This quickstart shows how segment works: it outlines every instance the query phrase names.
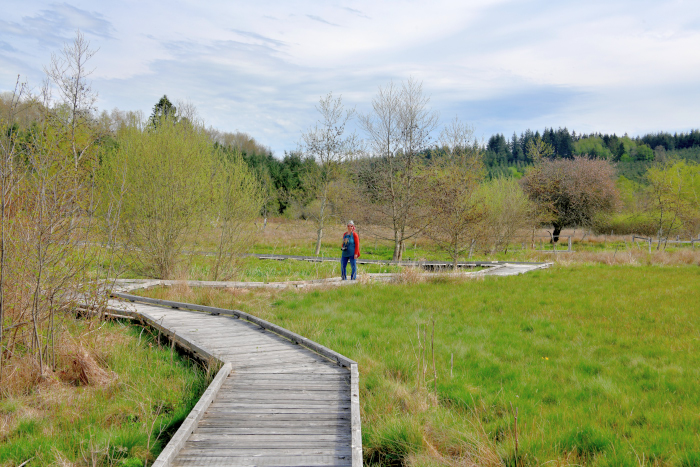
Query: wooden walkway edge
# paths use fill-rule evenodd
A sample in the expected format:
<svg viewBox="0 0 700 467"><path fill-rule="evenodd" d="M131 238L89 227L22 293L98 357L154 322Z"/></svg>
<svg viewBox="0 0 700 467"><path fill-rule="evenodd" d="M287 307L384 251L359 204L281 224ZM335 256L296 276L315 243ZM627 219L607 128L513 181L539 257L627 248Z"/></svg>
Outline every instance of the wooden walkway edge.
<svg viewBox="0 0 700 467"><path fill-rule="evenodd" d="M154 299L114 292L113 297L131 302L110 301L107 312L116 316L136 319L158 330L180 346L206 360L220 362L223 366L188 417L153 465L159 467L172 466L257 465L269 467L330 465L360 467L362 463L362 447L359 396L359 375L356 362L298 334L241 311Z"/></svg>

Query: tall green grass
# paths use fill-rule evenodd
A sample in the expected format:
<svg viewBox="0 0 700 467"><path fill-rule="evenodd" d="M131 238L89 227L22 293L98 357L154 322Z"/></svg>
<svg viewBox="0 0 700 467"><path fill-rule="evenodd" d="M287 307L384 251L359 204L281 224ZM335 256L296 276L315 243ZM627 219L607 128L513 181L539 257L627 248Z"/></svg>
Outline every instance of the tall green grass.
<svg viewBox="0 0 700 467"><path fill-rule="evenodd" d="M105 386L75 385L60 382L60 375L27 389L26 393L0 397L0 466L90 465L103 466L141 466L154 460L188 414L208 385L211 378L199 365L179 355L175 349L160 340L148 330L115 322L102 323L75 321L69 330L78 342L85 342L84 336L91 335L100 345L94 350L102 366L118 375L114 382Z"/></svg>
<svg viewBox="0 0 700 467"><path fill-rule="evenodd" d="M577 265L533 272L522 276L466 281L441 280L418 284L381 284L324 290L239 293L207 292L208 301L254 313L317 341L357 361L360 367L363 438L366 461L388 465L458 463L477 459L483 465L540 465L550 461L598 466L654 464L661 465L699 465L700 454L700 291L700 269L696 266L670 267ZM432 380L433 370L430 346L433 319L435 323L434 341L436 382ZM518 410L519 453L515 453L514 409ZM428 345L427 358L419 359L420 347ZM151 291L162 296L174 292Z"/></svg>

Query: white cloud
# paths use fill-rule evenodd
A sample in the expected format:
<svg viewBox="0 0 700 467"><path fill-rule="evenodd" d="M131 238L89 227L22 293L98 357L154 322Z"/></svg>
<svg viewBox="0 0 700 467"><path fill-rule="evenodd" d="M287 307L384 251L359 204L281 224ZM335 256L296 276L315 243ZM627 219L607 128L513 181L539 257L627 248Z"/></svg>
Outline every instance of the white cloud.
<svg viewBox="0 0 700 467"><path fill-rule="evenodd" d="M320 95L332 91L360 110L367 110L378 87L391 80L400 81L412 76L423 81L435 107L448 119L457 114L473 123L480 134L564 125L582 131L639 132L665 130L684 130L696 125L700 97L695 85L700 77L700 6L696 2L620 1L562 2L528 1L327 1L200 2L181 0L167 3L135 0L96 3L83 0L54 3L31 1L11 1L0 23L0 90L11 89L19 72L38 85L42 66L79 27L100 50L94 60L94 87L99 90L102 107L149 110L164 92L174 99L189 99L198 106L201 116L219 129L246 131L281 154L284 149L294 149L299 133L315 120L314 105Z"/></svg>

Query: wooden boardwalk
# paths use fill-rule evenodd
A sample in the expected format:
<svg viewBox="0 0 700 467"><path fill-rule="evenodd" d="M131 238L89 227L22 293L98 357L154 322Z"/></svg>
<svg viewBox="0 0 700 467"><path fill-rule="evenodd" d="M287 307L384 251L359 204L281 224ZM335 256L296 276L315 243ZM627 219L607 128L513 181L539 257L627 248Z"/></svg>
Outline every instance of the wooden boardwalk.
<svg viewBox="0 0 700 467"><path fill-rule="evenodd" d="M277 282L206 281L199 281L191 280L187 281L148 279L118 279L114 281L115 289L127 292L135 290L160 286L170 286L178 284L186 284L191 287L232 288L272 288L276 289L336 285L358 285L357 281L341 281L340 277L331 277L333 278ZM465 273L466 275L479 276L506 276L523 274L529 272L550 267L553 263L521 262L494 262L459 263L459 268L482 267L481 271ZM452 263L444 262L416 263L369 260L365 260L364 264L373 264L378 263L405 266L418 266L425 267L430 270L446 270ZM282 261L287 260L296 260L314 262L339 262L338 258L326 258L276 255L249 255L265 259ZM372 281L389 281L400 274L392 273L361 273L357 274L360 279L365 278ZM432 273L423 273L428 277Z"/></svg>
<svg viewBox="0 0 700 467"><path fill-rule="evenodd" d="M114 292L114 296L131 301L111 300L107 310L113 314L138 319L156 328L182 346L204 358L221 361L223 367L182 426L152 467L179 466L295 466L362 466L362 454L357 363L301 336L243 312L189 304L163 301ZM520 274L548 267L550 263L492 263L463 263L462 267L482 266L487 269L472 274L502 276ZM188 282L191 286L220 287L274 287L322 285L337 278L286 283ZM160 285L172 285L173 281L141 280L115 281L116 290L128 291ZM259 255L260 259L323 261L338 259ZM391 278L394 274L369 274L377 280ZM434 262L427 265L430 269L440 269L446 262Z"/></svg>
<svg viewBox="0 0 700 467"><path fill-rule="evenodd" d="M453 265L452 261L429 260L404 260L400 261L388 260L382 260L358 258L356 264L374 264L400 266L414 267L418 267L430 270L451 269ZM491 261L460 261L456 264L458 268L468 268L481 267L490 268L503 266L510 267L517 267L535 269L551 265L551 263L533 262L513 262ZM339 262L340 258L336 257L301 256L274 254L250 254L246 256L262 259L282 261L287 260L294 260L312 262Z"/></svg>
<svg viewBox="0 0 700 467"><path fill-rule="evenodd" d="M360 466L362 461L356 364L346 358L292 333L240 312L138 298L152 303L130 303L110 301L109 308L111 312L140 317L187 347L231 365L232 372L218 376L220 386L192 426L181 429L182 445L167 448L154 465L197 466ZM202 310L172 309L173 304ZM171 304L171 307L157 306L156 302Z"/></svg>

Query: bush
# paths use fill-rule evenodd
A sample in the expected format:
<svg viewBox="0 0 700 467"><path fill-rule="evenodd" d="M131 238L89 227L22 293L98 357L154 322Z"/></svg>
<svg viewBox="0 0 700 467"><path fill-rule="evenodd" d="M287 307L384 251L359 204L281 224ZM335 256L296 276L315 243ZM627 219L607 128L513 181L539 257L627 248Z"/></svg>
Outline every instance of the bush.
<svg viewBox="0 0 700 467"><path fill-rule="evenodd" d="M612 232L621 235L632 235L634 234L648 236L655 236L657 233L657 228L654 220L645 214L619 214L612 216L599 216L594 219L593 226L593 231L597 234L606 234Z"/></svg>

